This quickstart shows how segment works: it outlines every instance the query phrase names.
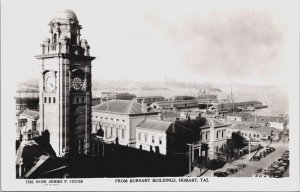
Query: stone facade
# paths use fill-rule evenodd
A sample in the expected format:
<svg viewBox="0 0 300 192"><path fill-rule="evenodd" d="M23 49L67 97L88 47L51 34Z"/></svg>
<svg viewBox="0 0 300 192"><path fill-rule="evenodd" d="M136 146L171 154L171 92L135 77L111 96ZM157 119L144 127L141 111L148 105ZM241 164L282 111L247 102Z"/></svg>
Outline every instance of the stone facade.
<svg viewBox="0 0 300 192"><path fill-rule="evenodd" d="M148 151L158 152L159 153L165 155L167 154L167 146L166 135L167 135L164 131L160 131L148 129L141 129L137 128L136 136L137 134L136 143L136 148Z"/></svg>
<svg viewBox="0 0 300 192"><path fill-rule="evenodd" d="M40 96L39 100L40 110L40 119L42 131L47 129L50 133L50 142L54 150L58 156L62 156L68 153L75 153L82 152L88 155L91 129L91 61L96 58L89 55L89 47L86 40L80 38L80 32L81 26L78 22L77 17L73 11L69 10L65 10L57 13L50 23L50 38L46 38L41 45L42 49L42 54L35 57L41 61L41 73L39 87Z"/></svg>
<svg viewBox="0 0 300 192"><path fill-rule="evenodd" d="M147 119L157 119L158 112L152 112L142 111L142 105L135 101L121 100L112 100L108 103L104 103L97 106L93 107L92 113L93 129L95 133L101 128L104 133L104 140L108 142L115 142L117 137L119 144L127 146L135 147L136 139L136 126L144 120ZM129 109L125 111L124 109Z"/></svg>

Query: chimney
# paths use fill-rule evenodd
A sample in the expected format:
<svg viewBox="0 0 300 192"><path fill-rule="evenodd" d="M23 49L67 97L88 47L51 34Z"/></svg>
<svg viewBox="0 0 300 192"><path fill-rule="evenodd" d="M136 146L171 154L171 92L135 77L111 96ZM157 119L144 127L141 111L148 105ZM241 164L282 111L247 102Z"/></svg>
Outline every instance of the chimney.
<svg viewBox="0 0 300 192"><path fill-rule="evenodd" d="M144 100L143 99L141 103L142 105L142 111L143 113L147 113L147 102L146 104Z"/></svg>

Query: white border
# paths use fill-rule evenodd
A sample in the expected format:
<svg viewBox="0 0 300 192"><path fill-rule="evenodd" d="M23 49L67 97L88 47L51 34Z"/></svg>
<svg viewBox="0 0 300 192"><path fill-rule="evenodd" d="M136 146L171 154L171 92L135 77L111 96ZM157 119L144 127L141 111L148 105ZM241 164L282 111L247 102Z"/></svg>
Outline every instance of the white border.
<svg viewBox="0 0 300 192"><path fill-rule="evenodd" d="M142 190L149 191L154 191L158 190L163 191L167 190L182 191L188 190L199 191L216 191L220 190L225 191L234 191L249 190L253 191L257 190L280 191L299 191L299 43L299 1L271 1L280 5L285 5L291 7L290 12L295 20L289 20L294 27L289 33L289 40L292 46L289 47L287 61L290 75L285 78L289 81L290 105L290 135L291 166L289 178L275 179L249 178L210 178L208 183L203 182L195 183L140 183L128 184L116 183L114 179L109 179L105 178L99 179L83 179L83 184L62 184L55 186L45 186L41 184L26 184L26 180L19 180L15 179L15 167L14 140L15 136L14 123L15 112L14 95L15 91L14 84L14 70L19 70L11 67L10 58L6 58L7 51L15 50L15 56L18 57L18 51L21 51L24 46L21 42L14 42L12 36L9 36L9 32L3 29L7 25L17 25L17 23L9 23L9 18L6 17L5 10L7 1L2 1L1 12L1 92L1 184L2 190L19 191L27 190L36 191L51 191L60 190L85 191L89 190L106 191L120 190L129 191L138 191ZM23 7L29 11L36 7ZM22 15L15 14L16 17L22 17ZM20 29L20 36L23 29ZM25 66L26 63L19 63ZM34 44L29 46L39 46ZM261 3L266 3L266 0ZM204 3L207 1L200 1ZM82 3L84 7L84 1ZM257 1L259 4L261 1Z"/></svg>

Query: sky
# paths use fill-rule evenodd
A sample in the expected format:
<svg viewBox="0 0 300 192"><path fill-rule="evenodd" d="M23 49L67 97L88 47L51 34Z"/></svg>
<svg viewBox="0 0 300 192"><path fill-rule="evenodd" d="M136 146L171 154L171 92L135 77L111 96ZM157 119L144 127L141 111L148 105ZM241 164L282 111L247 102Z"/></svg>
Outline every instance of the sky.
<svg viewBox="0 0 300 192"><path fill-rule="evenodd" d="M140 81L161 81L170 80L190 82L239 83L262 85L278 85L283 86L289 83L288 77L295 62L291 58L295 52L295 40L293 35L295 26L295 3L288 4L283 1L194 1L190 0L186 1L139 1L135 0L119 1L97 1L93 0L83 1L40 1L36 0L16 1L2 1L1 21L3 26L2 35L2 54L5 58L2 62L2 68L15 71L16 80L21 80L32 77L39 77L40 67L38 60L33 57L42 53L40 45L44 38L50 37L48 24L58 10L71 9L75 12L82 27L81 37L87 40L91 48L91 55L97 57L93 62L92 74L95 79L124 79Z"/></svg>

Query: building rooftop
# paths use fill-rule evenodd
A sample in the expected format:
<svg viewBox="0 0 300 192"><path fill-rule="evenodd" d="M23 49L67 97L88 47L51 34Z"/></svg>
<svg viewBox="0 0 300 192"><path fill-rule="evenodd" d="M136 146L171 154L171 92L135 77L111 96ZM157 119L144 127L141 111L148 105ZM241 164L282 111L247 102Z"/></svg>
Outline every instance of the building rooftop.
<svg viewBox="0 0 300 192"><path fill-rule="evenodd" d="M137 97L138 99L147 98L165 98L162 96L141 96Z"/></svg>
<svg viewBox="0 0 300 192"><path fill-rule="evenodd" d="M146 119L139 124L137 126L138 129L148 129L160 131L166 132L172 124L172 122L170 122L159 120Z"/></svg>
<svg viewBox="0 0 300 192"><path fill-rule="evenodd" d="M237 116L243 118L245 121L254 122L256 118L256 122L259 123L264 123L273 122L288 123L288 117L284 116L259 116L257 115L256 117L253 115L249 113L241 112L238 113L225 114L227 115L225 116Z"/></svg>
<svg viewBox="0 0 300 192"><path fill-rule="evenodd" d="M21 162L21 158L23 164L28 166L33 165L33 163L36 159L42 155L48 155L48 153L39 145L33 140L28 140L30 141L23 141L17 151L16 160L16 164L18 164Z"/></svg>
<svg viewBox="0 0 300 192"><path fill-rule="evenodd" d="M35 111L27 109L23 111L20 115L21 116L33 119L35 120L39 119L39 112L37 111Z"/></svg>
<svg viewBox="0 0 300 192"><path fill-rule="evenodd" d="M128 114L126 115L135 114L144 114L142 110L142 104L139 103L133 100L109 100L109 101L92 107L92 111L96 111L103 112L111 113ZM154 111L149 111L152 112ZM149 113L148 111L147 113Z"/></svg>
<svg viewBox="0 0 300 192"><path fill-rule="evenodd" d="M278 129L271 127L263 126L259 126L254 128L250 128L250 125L248 124L236 124L232 126L231 125L231 129L240 130L253 131L263 133L270 133L272 130L274 133L279 131L278 130Z"/></svg>
<svg viewBox="0 0 300 192"><path fill-rule="evenodd" d="M208 119L209 118L200 118L200 119L180 120L173 121L157 120L145 120L138 125L137 127L139 128L152 129L156 130L163 131L174 134L178 134L186 132L198 131L202 129L210 128L210 123ZM214 126L216 128L225 127L230 125L226 124L215 119L211 119Z"/></svg>
<svg viewBox="0 0 300 192"><path fill-rule="evenodd" d="M197 103L197 101L195 100L175 100L177 101L173 100L175 101L160 101L154 102L154 103L162 105L165 104L173 104L174 102L174 104L189 103Z"/></svg>
<svg viewBox="0 0 300 192"><path fill-rule="evenodd" d="M57 11L55 16L52 21L54 22L58 22L65 23L67 21L73 21L78 22L77 16L76 15L73 11L69 9L64 9L66 10Z"/></svg>
<svg viewBox="0 0 300 192"><path fill-rule="evenodd" d="M243 102L237 102L233 104L237 105L241 105L239 104L245 105L258 104L262 104L262 102L258 101L245 101Z"/></svg>

